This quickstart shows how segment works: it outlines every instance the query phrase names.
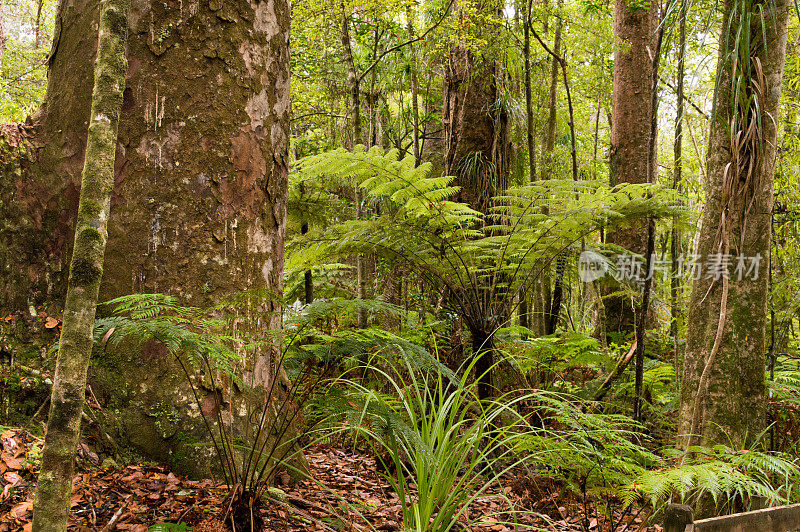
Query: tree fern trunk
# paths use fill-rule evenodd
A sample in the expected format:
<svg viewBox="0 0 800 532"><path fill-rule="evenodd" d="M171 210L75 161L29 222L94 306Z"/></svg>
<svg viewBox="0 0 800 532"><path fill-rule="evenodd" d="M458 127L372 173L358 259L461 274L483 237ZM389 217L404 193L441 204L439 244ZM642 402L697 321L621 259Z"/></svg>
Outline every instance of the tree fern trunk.
<svg viewBox="0 0 800 532"><path fill-rule="evenodd" d="M473 355L475 359L474 366L474 371L477 382L478 396L481 401L488 399L492 396L492 381L491 370L494 363L494 339L493 334L482 330L471 330Z"/></svg>
<svg viewBox="0 0 800 532"><path fill-rule="evenodd" d="M78 443L87 371L92 348L92 331L103 269L111 195L114 183L115 154L117 147L117 133L127 70L126 48L129 0L105 0L101 11L89 130L84 160L77 222L60 343L52 392L42 464L37 486L33 530L44 532L66 530L69 511L75 450Z"/></svg>

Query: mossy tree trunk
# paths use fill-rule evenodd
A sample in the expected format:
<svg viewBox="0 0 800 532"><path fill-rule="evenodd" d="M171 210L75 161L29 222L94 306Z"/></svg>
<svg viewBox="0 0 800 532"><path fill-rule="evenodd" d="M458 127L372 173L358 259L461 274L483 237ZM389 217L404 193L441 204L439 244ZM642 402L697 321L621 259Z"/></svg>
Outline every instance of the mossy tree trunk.
<svg viewBox="0 0 800 532"><path fill-rule="evenodd" d="M788 0L771 2L726 0L720 46L715 112L711 124L705 188L706 194L697 251L704 265L723 254L730 255L730 278L702 276L694 282L688 317L689 326L682 373L678 436L679 445L720 443L747 448L765 425L765 334L768 288L768 269L772 229L771 218L777 135L776 128L786 47L788 18L791 4ZM740 32L750 38L749 55L738 55L745 46L730 50L725 44L735 42ZM746 259L745 265L748 270L761 258L756 271L744 271L741 280L736 272L740 256ZM733 108L732 90L740 91L737 103L753 98L750 106ZM749 28L740 21L745 16L752 21ZM735 58L739 71L732 75Z"/></svg>
<svg viewBox="0 0 800 532"><path fill-rule="evenodd" d="M111 216L108 222L109 239L99 299L103 300L133 293L169 293L197 306L208 305L233 292L264 289L281 292L287 200L289 99L289 3L285 0L184 0L178 3L141 0L133 3L129 18L128 71L119 126ZM64 298L88 123L93 59L96 43L87 36L96 27L99 13L96 0L69 0L58 4L45 103L32 119L30 150L21 175L0 175L0 219L14 221L0 225L0 307L25 310L29 304L59 307ZM192 403L179 368L171 367L165 349L154 349L144 355L119 361L118 353L107 352L97 358L97 376L104 370L110 377L92 386L97 394L120 398L129 416L122 417L118 443L134 447L140 453L163 461L175 459L178 438L162 439L149 412L161 401L186 412ZM278 370L278 348L261 350L247 368L246 381L267 387ZM262 331L281 327L279 303L258 301L243 311L257 317ZM172 466L203 476L204 460L184 460ZM203 425L187 415L185 423Z"/></svg>
<svg viewBox="0 0 800 532"><path fill-rule="evenodd" d="M64 314L40 473L38 477L33 528L36 532L65 531L69 514L74 458L80 431L88 366L92 349L93 327L103 269L111 195L114 183L114 167L118 128L127 68L126 49L129 0L104 0L101 10L91 109L77 220Z"/></svg>

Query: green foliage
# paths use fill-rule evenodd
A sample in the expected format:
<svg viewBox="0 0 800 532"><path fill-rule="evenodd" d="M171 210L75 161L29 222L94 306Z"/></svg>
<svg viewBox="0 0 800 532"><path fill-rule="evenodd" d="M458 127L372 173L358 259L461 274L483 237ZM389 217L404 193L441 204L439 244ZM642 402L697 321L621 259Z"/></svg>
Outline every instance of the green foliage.
<svg viewBox="0 0 800 532"><path fill-rule="evenodd" d="M752 495L764 497L772 504L785 503L794 496L793 487L797 483L798 468L796 463L783 456L750 450L737 451L721 444L711 448L701 447L691 447L686 455L681 455L677 450L666 454L678 464L671 467L664 465L660 468L642 472L634 482L627 487L626 505L632 503L638 494L647 496L655 508L677 493L682 500L696 502L703 496L710 496L716 505L749 499Z"/></svg>
<svg viewBox="0 0 800 532"><path fill-rule="evenodd" d="M386 470L394 472L386 475L401 503L404 530L448 532L460 520L468 519L467 511L469 504L497 483L501 475L520 461L512 453L512 444L524 422L511 407L520 400L502 399L483 403L477 400L474 384L468 384L465 378L458 379L440 364L423 369L416 357L409 357L404 353L397 364L379 355L371 359L368 369L379 374L389 393L381 393L352 380L340 380L341 387L334 388L326 402L330 411L345 423L345 427L366 438L368 443L389 458L382 458ZM418 497L410 497L409 483L416 484ZM380 369L388 364L389 370Z"/></svg>
<svg viewBox="0 0 800 532"><path fill-rule="evenodd" d="M620 488L659 462L659 458L635 440L642 438L641 428L625 415L596 413L592 411L590 405L570 396L541 391L535 393L535 408L542 421L542 427L520 437L517 450L535 454L536 460L546 475L562 481L573 493L591 496L617 495Z"/></svg>
<svg viewBox="0 0 800 532"><path fill-rule="evenodd" d="M52 0L42 0L39 18L39 45L35 40L38 2L27 0L14 0L3 4L3 24L6 35L0 68L0 121L6 123L24 120L26 116L34 112L43 99L47 82L47 62L53 31L56 2Z"/></svg>
<svg viewBox="0 0 800 532"><path fill-rule="evenodd" d="M152 526L148 528L148 532L188 532L194 529L182 522L180 523L160 523Z"/></svg>
<svg viewBox="0 0 800 532"><path fill-rule="evenodd" d="M624 510L646 498L657 510L675 495L692 504L707 495L718 505L747 500L753 496L764 496L773 504L784 503L794 497L793 487L798 481L798 468L795 462L781 455L749 450L736 451L720 444L712 448L692 447L686 455L670 448L659 454L647 450L652 444L643 433L642 428L626 415L595 413L590 403L584 403L574 397L544 392L535 392L536 408L542 426L520 436L517 445L519 451L534 454L542 475L559 480L575 495L594 499L599 506L610 509L617 500ZM605 518L612 518L609 510Z"/></svg>
<svg viewBox="0 0 800 532"><path fill-rule="evenodd" d="M450 306L461 315L469 328L492 333L506 324L511 297L527 289L557 253L570 248L585 235L602 226L608 227L645 216L672 216L682 212L676 197L671 191L659 187L627 184L612 188L596 182L564 180L541 181L531 185L509 189L495 199L491 214L483 215L462 204L448 200L456 191L449 177L430 178L427 164L414 169L411 159L397 160L397 152L386 152L376 147L368 151L358 148L353 152L338 150L303 159L297 165L298 170L307 180L328 174L359 187L367 198L382 205L381 214L368 220L350 220L311 233L296 241L287 260L287 270L299 271L335 258L356 254L375 254L393 262L403 264L431 287L448 290Z"/></svg>
<svg viewBox="0 0 800 532"><path fill-rule="evenodd" d="M568 331L560 334L538 337L531 337L523 342L517 342L515 346L522 347L514 353L514 361L522 371L527 372L544 371L558 373L571 366L582 365L590 366L597 369L610 370L613 366L613 361L607 352L603 351L598 340L580 333ZM499 339L503 339L502 330L498 332Z"/></svg>

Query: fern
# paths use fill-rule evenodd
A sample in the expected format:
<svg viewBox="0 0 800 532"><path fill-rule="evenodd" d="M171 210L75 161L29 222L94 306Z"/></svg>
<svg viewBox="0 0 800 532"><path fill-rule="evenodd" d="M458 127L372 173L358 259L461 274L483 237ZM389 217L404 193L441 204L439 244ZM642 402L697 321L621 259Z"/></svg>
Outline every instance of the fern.
<svg viewBox="0 0 800 532"><path fill-rule="evenodd" d="M674 494L678 494L683 500L696 501L702 496L709 495L717 505L735 500L745 500L753 496L764 497L775 505L789 501L792 486L797 480L798 469L796 463L778 455L750 450L736 451L720 444L711 448L696 446L689 449L686 455L671 453L671 459L678 465L669 466L665 464L660 468L644 472L626 488L625 501L630 505L640 496L648 497L655 508L662 505Z"/></svg>
<svg viewBox="0 0 800 532"><path fill-rule="evenodd" d="M563 180L540 181L528 186L510 189L494 199L494 206L488 214L482 214L450 199L458 189L452 186L451 177L430 177L430 165L414 166L412 158L398 160L397 152L357 147L354 151L336 150L300 160L296 165L297 179L308 181L333 176L340 182L359 187L367 198L382 205L381 214L368 220L350 220L311 232L294 240L290 245L286 267L289 275L343 257L361 254L374 254L395 263L402 263L428 285L447 289L449 307L460 315L471 332L490 336L503 326L512 309L513 296L529 288L531 283L558 253L574 247L583 236L602 226L608 227L643 216L673 216L684 212L673 191L652 185L622 185L611 189L599 182Z"/></svg>

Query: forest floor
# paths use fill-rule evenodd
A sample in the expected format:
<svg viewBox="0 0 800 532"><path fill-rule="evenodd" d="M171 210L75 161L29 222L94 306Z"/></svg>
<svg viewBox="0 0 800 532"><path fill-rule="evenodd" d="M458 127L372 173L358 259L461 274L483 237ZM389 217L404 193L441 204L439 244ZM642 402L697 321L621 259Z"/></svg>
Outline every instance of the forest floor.
<svg viewBox="0 0 800 532"><path fill-rule="evenodd" d="M209 480L195 481L176 475L161 467L149 465L133 465L122 468L98 468L97 457L82 443L77 452L78 466L73 485L70 530L98 532L117 530L143 532L160 523L184 523L196 532L212 532L229 530L220 523L228 490L222 483ZM283 487L278 499L270 497L262 510L266 531L285 532L320 531L326 530L356 532L371 530L388 531L400 530L400 501L376 468L378 461L365 452L328 446L313 446L306 454L315 481L303 481L291 487ZM611 527L592 507L566 502L552 482L535 480L526 475L511 475L496 493L477 498L470 508L470 518L475 520L470 529L475 532L500 532L518 530L583 531L590 532L650 530L659 531L659 526L649 528L642 526L642 516L617 514ZM0 476L0 532L30 531L36 474L36 456L41 452L41 441L22 429L8 429L1 433ZM517 526L506 524L514 518L507 512L509 500L522 511L516 515ZM186 527L162 527L162 531L176 532L191 529Z"/></svg>

